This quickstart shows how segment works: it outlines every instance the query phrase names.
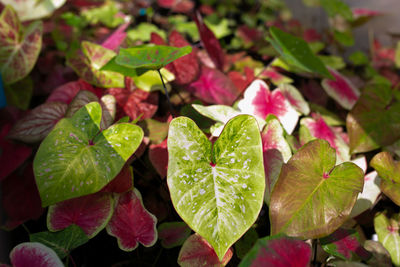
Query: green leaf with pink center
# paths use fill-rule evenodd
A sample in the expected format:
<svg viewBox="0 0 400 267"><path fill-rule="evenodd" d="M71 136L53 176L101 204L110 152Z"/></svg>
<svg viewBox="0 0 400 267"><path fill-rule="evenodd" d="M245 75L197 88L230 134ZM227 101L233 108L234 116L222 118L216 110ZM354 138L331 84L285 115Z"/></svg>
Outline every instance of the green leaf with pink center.
<svg viewBox="0 0 400 267"><path fill-rule="evenodd" d="M7 84L16 82L27 76L34 66L36 62L42 46L42 39L43 25L41 21L35 21L25 27L22 26L20 22L17 14L11 6L6 6L3 10L0 16L0 69L3 81Z"/></svg>
<svg viewBox="0 0 400 267"><path fill-rule="evenodd" d="M239 115L229 121L216 142L213 145L193 121L185 117L176 118L170 124L168 139L168 148L169 156L167 180L173 205L180 216L192 229L207 240L214 249L221 261L229 247L245 233L256 220L262 206L265 187L265 178L263 164L262 144L260 134L256 120L250 115Z"/></svg>
<svg viewBox="0 0 400 267"><path fill-rule="evenodd" d="M391 218L388 218L385 213L378 213L374 219L374 225L375 231L378 236L378 239L387 250L391 257L392 261L396 266L400 266L400 242L399 227L400 215L398 214L393 215Z"/></svg>
<svg viewBox="0 0 400 267"><path fill-rule="evenodd" d="M364 181L364 173L358 166L350 162L346 162L336 166L336 155L335 151L326 140L318 139L305 144L282 168L280 175L272 192L270 204L270 210L271 230L272 234L283 233L292 236L300 237L305 239L312 238L319 238L330 234L346 221L356 201L358 193L362 192Z"/></svg>
<svg viewBox="0 0 400 267"><path fill-rule="evenodd" d="M131 123L121 123L113 125L104 130L100 129L102 110L99 102L91 102L80 109L70 118L61 119L47 137L42 141L34 160L34 171L36 181L42 201L44 207L64 200L97 192L117 176L126 162L138 148L143 138L143 132L141 128Z"/></svg>

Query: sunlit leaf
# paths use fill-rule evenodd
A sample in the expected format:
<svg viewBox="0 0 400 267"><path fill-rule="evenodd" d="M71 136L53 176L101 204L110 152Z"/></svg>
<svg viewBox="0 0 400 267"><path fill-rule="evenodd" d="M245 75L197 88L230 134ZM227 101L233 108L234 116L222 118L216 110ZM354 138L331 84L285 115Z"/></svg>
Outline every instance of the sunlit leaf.
<svg viewBox="0 0 400 267"><path fill-rule="evenodd" d="M278 88L289 102L297 111L304 115L308 115L310 112L310 108L308 104L304 99L300 92L299 92L297 88L292 85L288 84L280 84Z"/></svg>
<svg viewBox="0 0 400 267"><path fill-rule="evenodd" d="M167 179L173 205L180 216L192 229L206 239L215 250L221 261L230 246L253 224L257 217L262 205L265 186L265 180L262 159L262 145L259 130L255 119L247 115L239 115L228 122L218 139L213 145L192 120L182 117L174 119L170 124L168 139L168 146L169 158Z"/></svg>
<svg viewBox="0 0 400 267"><path fill-rule="evenodd" d="M377 201L379 196L381 192L380 186L381 182L381 178L380 178L375 170L365 175L364 180L364 187L362 193L360 193L349 217L355 217L359 215L363 212L373 207Z"/></svg>
<svg viewBox="0 0 400 267"><path fill-rule="evenodd" d="M387 217L385 213L378 213L374 219L374 227L377 234L379 242L381 242L383 246L387 249L390 254L392 261L396 266L400 266L400 246L399 223L399 214L395 214L390 218Z"/></svg>
<svg viewBox="0 0 400 267"><path fill-rule="evenodd" d="M39 19L50 16L54 11L62 6L67 0L16 0L18 1L12 0L1 0L0 2L5 5L11 5L15 9L18 14L18 16L21 21L25 21Z"/></svg>

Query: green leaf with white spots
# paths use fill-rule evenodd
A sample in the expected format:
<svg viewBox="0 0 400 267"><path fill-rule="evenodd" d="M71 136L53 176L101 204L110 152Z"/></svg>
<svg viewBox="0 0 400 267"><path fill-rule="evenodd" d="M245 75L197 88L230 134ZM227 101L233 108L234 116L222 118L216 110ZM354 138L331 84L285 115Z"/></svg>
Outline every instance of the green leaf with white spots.
<svg viewBox="0 0 400 267"><path fill-rule="evenodd" d="M59 121L52 131L42 142L34 159L34 172L43 207L65 200L97 192L113 179L120 171L125 163L136 150L143 139L143 130L136 125L128 123L121 123L113 125L105 130L100 131L102 112L99 102L91 102L80 109L70 118L65 118Z"/></svg>
<svg viewBox="0 0 400 267"><path fill-rule="evenodd" d="M176 118L170 124L168 139L168 148L169 156L167 180L173 205L180 216L192 229L206 239L214 249L221 261L230 246L242 236L253 224L257 218L262 206L265 187L265 178L263 164L262 144L260 134L256 120L250 115L239 115L229 121L216 142L213 145L192 120L185 117Z"/></svg>
<svg viewBox="0 0 400 267"><path fill-rule="evenodd" d="M374 227L376 232L378 236L378 239L382 244L388 251L395 266L400 266L400 243L399 226L399 222L400 218L399 214L394 215L392 218L388 218L385 213L379 213L374 219Z"/></svg>

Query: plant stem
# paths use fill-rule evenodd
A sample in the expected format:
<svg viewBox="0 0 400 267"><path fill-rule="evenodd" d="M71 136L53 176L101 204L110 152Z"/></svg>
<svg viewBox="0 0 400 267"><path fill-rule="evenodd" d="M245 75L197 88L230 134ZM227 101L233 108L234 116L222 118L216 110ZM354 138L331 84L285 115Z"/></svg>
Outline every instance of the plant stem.
<svg viewBox="0 0 400 267"><path fill-rule="evenodd" d="M29 235L30 235L30 231L29 230L25 224L22 224L22 226L27 233Z"/></svg>
<svg viewBox="0 0 400 267"><path fill-rule="evenodd" d="M170 111L172 116L174 117L173 110L173 108L170 100L168 91L167 90L166 86L164 82L164 80L160 71L160 69L157 69L158 74L159 72L160 79L161 79L165 94L166 95L169 106Z"/></svg>
<svg viewBox="0 0 400 267"><path fill-rule="evenodd" d="M313 239L312 241L313 253L314 254L313 257L313 266L317 266L317 253L318 241L317 239Z"/></svg>
<svg viewBox="0 0 400 267"><path fill-rule="evenodd" d="M156 266L157 263L162 253L163 249L163 248L162 246L158 253L156 257L154 263L153 261L152 267Z"/></svg>

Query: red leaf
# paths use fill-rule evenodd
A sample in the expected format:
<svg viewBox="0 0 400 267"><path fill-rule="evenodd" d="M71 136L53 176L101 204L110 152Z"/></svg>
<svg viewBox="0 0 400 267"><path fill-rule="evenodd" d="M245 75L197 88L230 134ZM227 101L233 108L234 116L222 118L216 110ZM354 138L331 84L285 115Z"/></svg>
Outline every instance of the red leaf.
<svg viewBox="0 0 400 267"><path fill-rule="evenodd" d="M106 192L123 193L133 188L133 176L132 169L129 165L125 165L117 176L100 191L102 192Z"/></svg>
<svg viewBox="0 0 400 267"><path fill-rule="evenodd" d="M188 84L196 79L199 73L199 65L195 50L189 54L176 60L172 63L175 69L174 76L175 74L175 82L180 85L184 84ZM181 34L174 30L169 36L169 42L170 46L178 47L182 47L190 45L184 38Z"/></svg>
<svg viewBox="0 0 400 267"><path fill-rule="evenodd" d="M322 38L320 34L314 29L310 28L310 29L305 30L303 34L303 39L307 42L314 42L321 41Z"/></svg>
<svg viewBox="0 0 400 267"><path fill-rule="evenodd" d="M204 266L225 266L231 259L234 251L230 248L224 256L222 261L219 261L218 257L210 244L206 240L196 233L197 234L192 235L186 240L181 249L178 258L178 263L181 267Z"/></svg>
<svg viewBox="0 0 400 267"><path fill-rule="evenodd" d="M24 222L31 219L38 219L44 210L42 207L39 194L34 177L32 164L28 164L23 171L19 173L15 173L6 179L1 183L2 193L2 202L3 208L8 218L7 224L12 227L15 227Z"/></svg>
<svg viewBox="0 0 400 267"><path fill-rule="evenodd" d="M156 225L157 221L156 217L147 211L143 205L141 195L137 189L133 189L133 190L120 195L117 202L113 216L107 226L107 232L111 235L117 238L120 249L127 251L133 251L138 245L140 243L147 247L154 245L157 240L157 236Z"/></svg>
<svg viewBox="0 0 400 267"><path fill-rule="evenodd" d="M149 159L153 166L161 177L161 178L165 178L167 174L168 162L168 160L167 139L165 139L162 143L158 144L154 144L150 145L149 150Z"/></svg>
<svg viewBox="0 0 400 267"><path fill-rule="evenodd" d="M220 45L219 41L214 34L206 25L203 21L201 14L197 11L194 17L197 27L199 31L201 40L207 52L217 68L222 71L224 64L225 58L224 60L225 55Z"/></svg>
<svg viewBox="0 0 400 267"><path fill-rule="evenodd" d="M58 231L64 229L73 224L81 227L88 237L92 238L104 228L112 215L113 209L113 199L109 193L98 192L94 194L89 195L60 202L52 206L50 206L47 217L47 226L50 231Z"/></svg>
<svg viewBox="0 0 400 267"><path fill-rule="evenodd" d="M15 143L11 141L6 139L6 137L11 127L11 124L7 124L2 127L0 134L0 161L2 166L0 169L0 181L9 175L15 170L24 162L25 162L32 152L31 148L22 144Z"/></svg>
<svg viewBox="0 0 400 267"><path fill-rule="evenodd" d="M113 50L115 50L122 44L125 39L127 34L125 32L126 28L129 26L130 22L127 22L118 27L102 44L103 47Z"/></svg>
<svg viewBox="0 0 400 267"><path fill-rule="evenodd" d="M194 6L194 2L190 0L157 0L158 5L164 8L170 8L173 12L187 13L192 10Z"/></svg>
<svg viewBox="0 0 400 267"><path fill-rule="evenodd" d="M34 242L26 242L20 244L13 248L10 254L10 258L11 262L14 267L60 267L64 266L63 264L54 251L48 247L40 243Z"/></svg>
<svg viewBox="0 0 400 267"><path fill-rule="evenodd" d="M352 9L353 17L354 19L365 18L370 18L376 16L382 15L384 13L377 11L366 8L354 8Z"/></svg>
<svg viewBox="0 0 400 267"><path fill-rule="evenodd" d="M92 85L88 83L81 79L77 80L79 81L75 81L64 84L56 88L51 94L46 101L47 102L62 102L66 104L70 104L70 103L79 91L82 90L94 91Z"/></svg>
<svg viewBox="0 0 400 267"><path fill-rule="evenodd" d="M207 67L202 67L201 73L199 79L189 85L188 90L192 92L195 96L208 103L212 104L216 104L231 105L240 93L240 91L236 88L234 84L225 74L220 71L216 69L211 69Z"/></svg>
<svg viewBox="0 0 400 267"><path fill-rule="evenodd" d="M154 32L151 33L150 43L152 43L156 45L167 45L167 44L163 38L158 34Z"/></svg>
<svg viewBox="0 0 400 267"><path fill-rule="evenodd" d="M247 67L244 68L245 74L246 75L242 75L240 72L234 71L232 71L228 73L228 76L233 82L240 92L247 88L254 79L255 79L254 72L253 70Z"/></svg>
<svg viewBox="0 0 400 267"><path fill-rule="evenodd" d="M40 141L45 138L59 120L63 118L67 109L67 104L59 102L47 102L30 111L30 112L16 123L9 133L9 137L15 139L25 142L34 143Z"/></svg>

